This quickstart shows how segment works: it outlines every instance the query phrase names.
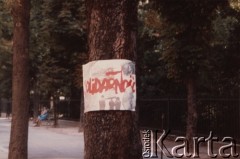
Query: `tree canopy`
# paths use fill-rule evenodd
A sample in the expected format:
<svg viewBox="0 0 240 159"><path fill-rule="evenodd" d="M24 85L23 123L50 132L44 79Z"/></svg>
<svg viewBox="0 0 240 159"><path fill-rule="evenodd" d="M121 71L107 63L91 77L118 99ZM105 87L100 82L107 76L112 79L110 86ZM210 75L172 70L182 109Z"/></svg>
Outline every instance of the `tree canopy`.
<svg viewBox="0 0 240 159"><path fill-rule="evenodd" d="M212 0L214 1L200 0L194 1L188 0L174 1L176 0L167 1L163 0L159 1L153 0L147 1L140 1L138 7L138 59L140 72L139 77L141 82L140 89L140 96L151 97L184 96L186 90L180 82L190 75L199 76L198 80L199 94L206 96L237 96L239 84L239 22L239 5L236 0L226 1ZM40 94L41 98L48 99L50 95L56 96L60 93L70 96L79 92L78 88L81 87L81 65L86 62L87 56L87 37L86 18L84 1L62 1L32 0L30 28L31 29L30 46L31 68L31 89ZM0 0L0 7L0 93L2 97L11 98L11 85L12 55L11 51L12 43L12 21L9 8L5 5L3 0Z"/></svg>

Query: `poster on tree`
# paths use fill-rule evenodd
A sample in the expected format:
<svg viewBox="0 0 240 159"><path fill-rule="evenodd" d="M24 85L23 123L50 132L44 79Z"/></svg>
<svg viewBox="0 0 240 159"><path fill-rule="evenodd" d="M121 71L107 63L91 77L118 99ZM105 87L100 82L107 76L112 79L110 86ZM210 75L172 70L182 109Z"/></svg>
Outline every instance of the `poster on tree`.
<svg viewBox="0 0 240 159"><path fill-rule="evenodd" d="M135 63L129 60L117 59L112 60L103 60L93 61L83 65L83 78L84 100L84 112L95 111L120 110L126 110L135 111L136 103L136 82L135 67Z"/></svg>

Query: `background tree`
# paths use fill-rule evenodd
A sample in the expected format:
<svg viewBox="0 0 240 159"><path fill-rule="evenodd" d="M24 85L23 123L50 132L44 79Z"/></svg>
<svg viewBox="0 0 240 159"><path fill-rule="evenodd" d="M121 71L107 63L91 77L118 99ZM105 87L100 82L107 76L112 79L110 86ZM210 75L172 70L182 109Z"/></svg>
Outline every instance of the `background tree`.
<svg viewBox="0 0 240 159"><path fill-rule="evenodd" d="M158 34L161 41L160 48L161 46L161 58L164 62L167 69L167 74L168 78L183 82L186 86L188 111L186 134L189 139L195 135L196 135L198 117L197 110L197 90L200 78L203 74L201 73L209 68L211 64L209 59L211 47L209 44L211 41L213 36L211 31L212 23L216 10L222 6L228 6L228 1L213 1L201 0L193 1L189 0L173 1L161 0L163 1L150 1L154 7L148 14L146 20L146 24L152 27Z"/></svg>
<svg viewBox="0 0 240 159"><path fill-rule="evenodd" d="M213 26L214 36L213 40L211 44L213 52L213 58L216 60L212 60L214 67L211 71L213 75L211 79L207 81L213 80L215 84L213 86L217 87L213 90L219 95L217 96L232 98L238 98L239 86L239 75L240 67L239 63L240 57L239 50L240 52L239 41L240 21L239 16L240 14L239 9L235 8L230 2L230 6L228 6L218 10L216 18L213 22ZM236 1L231 1L234 2Z"/></svg>
<svg viewBox="0 0 240 159"><path fill-rule="evenodd" d="M75 84L75 69L78 64L81 63L81 57L86 51L86 47L85 14L83 14L85 8L82 1L75 0L70 2L62 1L50 1L42 0L38 1L34 0L33 5L31 23L31 29L32 33L31 40L31 50L32 68L31 73L32 77L31 80L32 88L37 95L38 99L48 101L52 95L57 100L60 95L64 95L69 99L68 106L64 107L71 107L69 114L72 118L79 118L79 104L80 102L75 99L79 99L80 94L80 90Z"/></svg>
<svg viewBox="0 0 240 159"><path fill-rule="evenodd" d="M30 8L30 0L20 0L16 2L11 1L10 5L13 18L14 29L13 32L13 88L12 86L13 93L12 97L13 101L13 105L12 112L13 110L12 118L11 131L9 149L9 154L8 158L10 159L23 158L27 158L28 144L28 135L29 103L29 51L28 53L29 47L29 30Z"/></svg>
<svg viewBox="0 0 240 159"><path fill-rule="evenodd" d="M12 29L13 27L12 22L12 18L9 10L3 0L1 0L0 3L0 98L11 98L12 75L12 54L11 50L12 44Z"/></svg>
<svg viewBox="0 0 240 159"><path fill-rule="evenodd" d="M136 56L137 11L137 1L135 0L130 1L124 0L117 1L111 0L98 1L88 0L87 5L88 31L89 61L108 59L126 59L135 60ZM85 140L85 159L96 158L126 158L137 159L141 158L141 146L140 135L136 125L135 112L127 111L94 111L85 113L84 142ZM116 46L116 42L118 42Z"/></svg>
<svg viewBox="0 0 240 159"><path fill-rule="evenodd" d="M162 22L157 12L154 12L152 4L147 2L140 1L138 8L138 45L137 49L138 55L138 63L141 63L141 65L138 65L139 72L138 86L139 94L138 99L145 98L172 98L176 97L177 98L181 98L185 97L185 91L184 86L167 77L167 70L165 65L166 63L162 60L163 46L162 41L164 40L161 38L162 30L161 24Z"/></svg>

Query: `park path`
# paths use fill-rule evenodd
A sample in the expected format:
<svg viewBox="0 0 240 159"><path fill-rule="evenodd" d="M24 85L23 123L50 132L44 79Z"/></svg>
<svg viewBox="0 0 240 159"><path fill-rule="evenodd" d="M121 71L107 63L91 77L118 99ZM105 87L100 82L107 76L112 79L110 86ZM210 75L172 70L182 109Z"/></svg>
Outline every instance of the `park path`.
<svg viewBox="0 0 240 159"><path fill-rule="evenodd" d="M74 122L62 120L59 120L59 128L53 128L50 126L45 125L40 127L34 127L34 125L31 121L29 124L29 133L28 154L28 159L84 159L84 140L83 133L78 131L78 126L79 122ZM0 159L7 159L8 151L8 147L10 136L10 131L11 121L10 119L0 118ZM163 159L168 159L164 157Z"/></svg>
<svg viewBox="0 0 240 159"><path fill-rule="evenodd" d="M59 125L62 125L58 128L53 128L49 126L35 127L30 121L29 128L29 134L28 155L28 159L83 159L84 149L83 133L78 133L78 127L71 123L66 126L66 122L62 121L59 121ZM0 159L7 159L9 139L10 137L10 130L11 120L2 118L0 120ZM63 123L65 124L63 127Z"/></svg>
<svg viewBox="0 0 240 159"><path fill-rule="evenodd" d="M45 125L40 127L34 127L34 125L31 121L29 124L29 133L28 154L28 159L84 159L84 140L83 133L78 131L78 126L79 122L74 122L62 120L59 120L59 128L53 128L50 126ZM4 118L0 118L0 159L7 159L8 151L8 147L10 136L10 130L11 120ZM166 141L166 147L173 147L175 143L171 141ZM158 158L161 159L160 154L158 150ZM209 158L204 155L200 158ZM168 159L164 155L162 159Z"/></svg>

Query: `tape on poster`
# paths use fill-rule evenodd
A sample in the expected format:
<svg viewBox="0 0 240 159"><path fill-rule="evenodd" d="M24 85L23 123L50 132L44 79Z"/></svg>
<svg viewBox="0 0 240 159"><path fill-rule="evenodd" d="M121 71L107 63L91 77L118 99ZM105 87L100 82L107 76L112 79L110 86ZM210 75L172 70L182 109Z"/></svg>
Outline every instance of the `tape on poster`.
<svg viewBox="0 0 240 159"><path fill-rule="evenodd" d="M126 110L135 111L136 103L136 80L135 67L135 63L129 60L118 59L114 60L103 60L93 61L83 65L83 77L84 99L84 112L94 111L111 110Z"/></svg>

